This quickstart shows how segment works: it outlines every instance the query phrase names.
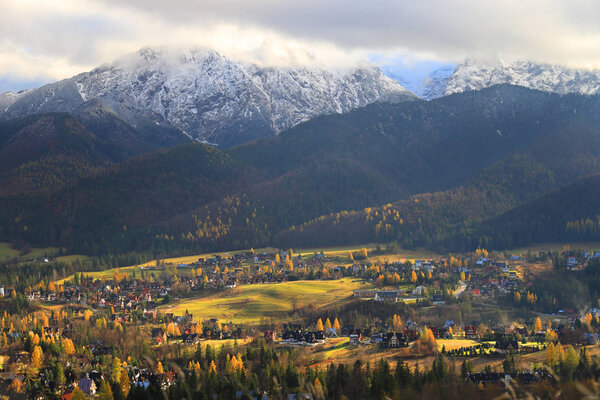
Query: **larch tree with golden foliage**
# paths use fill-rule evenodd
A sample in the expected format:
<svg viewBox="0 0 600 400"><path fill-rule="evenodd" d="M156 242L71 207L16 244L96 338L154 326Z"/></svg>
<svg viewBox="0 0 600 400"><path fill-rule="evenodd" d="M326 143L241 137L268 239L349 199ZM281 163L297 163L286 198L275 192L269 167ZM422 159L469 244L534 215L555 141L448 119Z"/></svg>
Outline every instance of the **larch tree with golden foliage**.
<svg viewBox="0 0 600 400"><path fill-rule="evenodd" d="M210 375L210 373L217 373L217 368L215 363L214 360L210 363L208 371Z"/></svg>
<svg viewBox="0 0 600 400"><path fill-rule="evenodd" d="M43 364L44 359L44 355L42 350L41 347L36 345L33 350L31 356L31 363L33 368L40 369Z"/></svg>
<svg viewBox="0 0 600 400"><path fill-rule="evenodd" d="M323 323L321 319L322 318L319 318L316 323L315 329L318 331L323 331L324 329Z"/></svg>
<svg viewBox="0 0 600 400"><path fill-rule="evenodd" d="M401 317L398 315L394 314L392 321L393 330L396 332L397 332L401 331L403 324Z"/></svg>
<svg viewBox="0 0 600 400"><path fill-rule="evenodd" d="M64 354L69 355L75 354L75 348L73 343L71 339L67 338L63 338L61 341L62 351L63 349Z"/></svg>
<svg viewBox="0 0 600 400"><path fill-rule="evenodd" d="M338 318L335 318L333 325L333 328L336 329L336 332L340 332L341 330L340 324L338 320Z"/></svg>
<svg viewBox="0 0 600 400"><path fill-rule="evenodd" d="M410 281L413 283L417 282L417 275L415 271L414 270L411 272L411 276Z"/></svg>
<svg viewBox="0 0 600 400"><path fill-rule="evenodd" d="M520 304L521 300L521 294L517 291L515 291L514 294L514 301L516 304Z"/></svg>
<svg viewBox="0 0 600 400"><path fill-rule="evenodd" d="M534 323L534 332L541 332L542 330L542 323L540 317L537 317Z"/></svg>
<svg viewBox="0 0 600 400"><path fill-rule="evenodd" d="M330 330L332 327L332 325L329 318L327 318L324 325L325 330Z"/></svg>

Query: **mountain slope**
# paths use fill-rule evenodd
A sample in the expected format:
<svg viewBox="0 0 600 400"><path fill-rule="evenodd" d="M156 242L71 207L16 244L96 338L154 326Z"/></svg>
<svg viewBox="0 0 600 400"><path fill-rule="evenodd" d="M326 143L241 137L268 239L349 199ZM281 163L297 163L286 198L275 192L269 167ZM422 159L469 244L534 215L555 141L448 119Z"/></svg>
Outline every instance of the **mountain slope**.
<svg viewBox="0 0 600 400"><path fill-rule="evenodd" d="M75 113L87 101L98 99L127 106L120 109L113 108L119 118L132 125L136 125L136 113L155 114L196 139L228 147L253 140L260 137L274 135L285 129L319 115L344 112L378 101L402 101L414 99L415 96L373 67L333 71L312 67L270 68L228 59L213 51L194 50L184 53L172 54L165 50L145 49L122 58L107 66L16 96L5 95L0 102L5 104L4 118L13 118L34 113L57 111Z"/></svg>
<svg viewBox="0 0 600 400"><path fill-rule="evenodd" d="M46 114L0 123L0 194L12 194L24 191L50 189L82 176L93 174L100 171L111 163L110 157L105 150L105 144L100 141L79 122L68 114Z"/></svg>
<svg viewBox="0 0 600 400"><path fill-rule="evenodd" d="M212 149L208 158L204 145L186 145L129 161L93 177L86 178L57 192L15 197L0 197L0 226L5 227L0 239L9 240L15 235L29 242L67 245L74 251L121 251L125 249L152 248L158 252L207 250L266 245L283 238L283 233L321 216L345 210L356 210L393 202L394 215L375 229L380 220L355 213L360 219L348 226L345 214L325 220L348 228L331 237L341 241L350 240L364 227L368 238L406 241L407 245L430 244L446 238L446 231L460 228L461 221L468 220L471 225L505 212L565 183L600 170L600 96L563 96L505 85L474 92L466 92L427 102L419 101L396 104L377 103L345 114L319 117L274 136L225 151ZM304 243L302 235L294 235L289 242Z"/></svg>
<svg viewBox="0 0 600 400"><path fill-rule="evenodd" d="M586 241L600 241L600 183L600 174L594 174L566 185L507 212L479 223L472 225L466 234L458 235L451 239L456 240L457 246L467 246L479 237L484 237L488 247L501 249L525 246L535 242Z"/></svg>

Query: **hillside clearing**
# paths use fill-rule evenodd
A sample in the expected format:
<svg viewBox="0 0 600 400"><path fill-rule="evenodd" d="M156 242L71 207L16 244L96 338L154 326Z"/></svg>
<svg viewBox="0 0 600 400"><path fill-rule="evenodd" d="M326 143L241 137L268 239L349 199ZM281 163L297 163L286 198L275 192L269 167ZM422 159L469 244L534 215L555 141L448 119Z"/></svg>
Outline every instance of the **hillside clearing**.
<svg viewBox="0 0 600 400"><path fill-rule="evenodd" d="M171 312L177 315L182 315L187 311L192 314L196 320L216 318L223 321L246 324L257 324L272 319L285 320L294 307L298 309L310 305L320 309L342 304L350 299L355 289L371 287L360 280L347 278L338 280L322 281L298 281L268 284L245 285L229 290L220 291L208 296L184 300L161 307L161 312Z"/></svg>

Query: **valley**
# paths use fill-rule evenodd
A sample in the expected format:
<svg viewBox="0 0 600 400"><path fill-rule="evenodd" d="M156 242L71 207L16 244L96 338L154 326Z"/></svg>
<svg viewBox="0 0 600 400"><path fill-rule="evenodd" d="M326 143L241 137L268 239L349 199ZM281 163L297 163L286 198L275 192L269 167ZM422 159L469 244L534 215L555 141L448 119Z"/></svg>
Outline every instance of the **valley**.
<svg viewBox="0 0 600 400"><path fill-rule="evenodd" d="M116 398L181 398L183 392L236 399L260 390L270 399L291 393L316 398L435 398L442 387L478 399L504 394L508 378L524 396L562 389L577 398L578 383L599 376L600 212L596 199L600 169L600 105L598 96L559 94L502 84L424 101L411 96L391 102L352 100L347 109L321 111L265 129L244 120L241 137L228 129L217 146L192 140L187 129L174 123L179 116L132 106L126 100L114 102L112 83L122 95L135 73L114 65L36 91L6 107L12 113L23 105L47 104L41 114L8 116L0 124L0 289L2 380L0 391L61 395L101 385ZM143 76L164 90L169 70ZM403 95L404 91L376 76L380 89ZM57 96L66 97L68 110L53 109ZM98 86L95 79L108 74L118 81ZM138 102L153 94L141 86L135 96ZM161 63L159 54L143 53L154 62ZM75 93L73 81L89 85ZM210 62L230 63L213 54Z"/></svg>

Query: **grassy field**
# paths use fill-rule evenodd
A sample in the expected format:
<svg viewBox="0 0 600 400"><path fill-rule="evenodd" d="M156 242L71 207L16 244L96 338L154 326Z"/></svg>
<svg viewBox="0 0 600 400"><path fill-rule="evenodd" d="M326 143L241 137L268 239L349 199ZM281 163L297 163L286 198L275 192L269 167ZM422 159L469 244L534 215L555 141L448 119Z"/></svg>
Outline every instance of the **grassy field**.
<svg viewBox="0 0 600 400"><path fill-rule="evenodd" d="M476 341L468 339L437 339L438 349L440 352L444 346L447 352L448 351L456 349L463 347L469 347L479 345L480 343Z"/></svg>
<svg viewBox="0 0 600 400"><path fill-rule="evenodd" d="M298 308L312 304L317 308L329 307L341 304L351 299L353 289L368 288L369 286L361 281L350 279L341 279L328 281L299 281L270 284L244 285L234 289L217 292L211 295L190 299L186 299L160 308L162 312L172 312L176 315L183 315L187 309L198 320L217 318L226 322L232 321L239 324L256 324L264 320L274 319L283 320L293 308L294 302Z"/></svg>
<svg viewBox="0 0 600 400"><path fill-rule="evenodd" d="M21 256L20 251L12 248L10 243L0 242L0 260L17 257L19 261L26 260L30 260L42 258L45 255L50 255L54 253L57 253L59 249L54 247L40 248L31 248L29 253Z"/></svg>

